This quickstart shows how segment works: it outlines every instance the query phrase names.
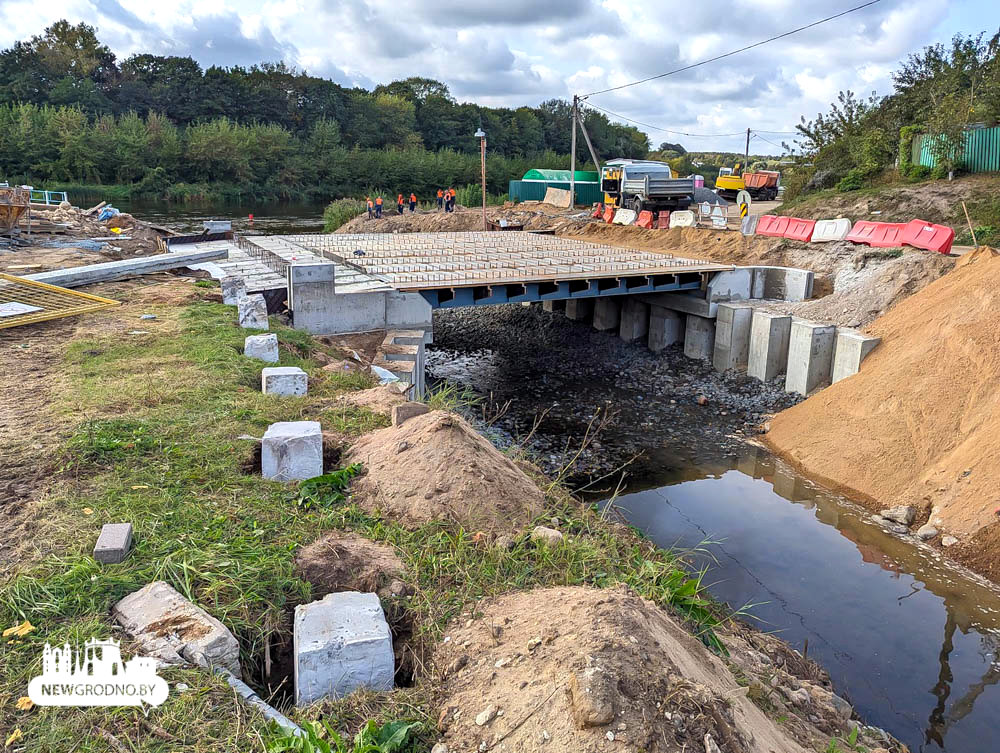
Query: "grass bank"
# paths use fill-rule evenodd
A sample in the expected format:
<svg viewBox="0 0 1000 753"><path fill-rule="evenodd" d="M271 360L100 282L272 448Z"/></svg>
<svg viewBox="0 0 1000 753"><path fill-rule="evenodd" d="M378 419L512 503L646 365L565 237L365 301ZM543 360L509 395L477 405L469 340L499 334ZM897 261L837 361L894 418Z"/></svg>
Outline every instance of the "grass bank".
<svg viewBox="0 0 1000 753"><path fill-rule="evenodd" d="M302 333L275 325L283 365L300 366L310 374L310 396L277 400L259 394L260 365L239 353L246 332L236 326L233 309L206 300L213 292L189 285L185 304L131 305L88 317L66 344L61 369L64 386L51 410L72 417L75 428L62 449L62 468L50 492L38 502L37 555L28 557L0 589L0 626L7 628L28 620L35 628L22 637L0 642L0 730L22 734L13 749L27 751L262 751L268 735L261 717L236 701L230 688L202 670L173 668L160 672L172 687L167 702L145 715L138 709L19 709L16 702L40 668L42 647L116 634L108 615L112 603L153 580L165 580L223 622L239 640L244 677L263 690L265 657L290 637L292 607L311 600L311 586L296 576L293 565L296 550L331 529L351 530L395 546L405 562L412 592L403 605L414 628L411 646L418 657L439 637L445 623L480 598L535 586L587 584L603 588L622 583L679 614L711 645L718 617L696 578L692 580L673 554L656 549L627 528L608 523L557 489L550 491L545 520L555 519L568 538L556 548L539 547L522 534L509 550L491 546L473 532L439 522L411 530L348 504L323 500L303 506L294 487L263 480L254 470L255 442L240 435L260 436L272 422L308 419L349 438L387 425L384 417L337 400L338 395L368 386L367 376L323 373L312 356L327 348ZM285 710L299 722L320 719L352 736L367 719L422 722L407 750L428 751L433 741L433 690L418 671L415 686L381 694L357 694L339 702ZM136 548L123 564L101 566L89 555L102 523L132 521L136 532ZM139 312L157 314L148 335L126 336ZM110 318L119 320L119 329L96 326Z"/></svg>

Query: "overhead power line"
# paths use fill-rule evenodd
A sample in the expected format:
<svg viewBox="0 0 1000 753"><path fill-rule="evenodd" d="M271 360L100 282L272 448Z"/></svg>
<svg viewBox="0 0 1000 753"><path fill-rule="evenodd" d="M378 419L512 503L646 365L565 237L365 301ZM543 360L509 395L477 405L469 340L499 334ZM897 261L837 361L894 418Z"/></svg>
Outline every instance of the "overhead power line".
<svg viewBox="0 0 1000 753"><path fill-rule="evenodd" d="M828 22L881 2L881 0L870 0L865 3L836 14L769 38L720 55L653 76L636 81L588 93L580 96L584 98L630 87L679 73L747 51Z"/></svg>
<svg viewBox="0 0 1000 753"><path fill-rule="evenodd" d="M719 134L704 134L692 133L664 128L641 122L598 106L588 102L586 106L604 113L607 115L639 125L645 128L663 132L691 137L703 137L707 138L737 136L743 136L747 132L743 131L733 133Z"/></svg>

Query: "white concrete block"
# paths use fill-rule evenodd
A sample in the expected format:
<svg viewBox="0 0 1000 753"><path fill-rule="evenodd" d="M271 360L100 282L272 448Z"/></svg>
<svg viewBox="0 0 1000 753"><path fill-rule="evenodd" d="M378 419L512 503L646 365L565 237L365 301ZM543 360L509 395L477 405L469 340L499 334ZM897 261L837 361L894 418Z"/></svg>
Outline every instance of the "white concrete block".
<svg viewBox="0 0 1000 753"><path fill-rule="evenodd" d="M306 396L308 389L308 377L305 371L297 367L266 367L261 371L262 393L283 396Z"/></svg>
<svg viewBox="0 0 1000 753"><path fill-rule="evenodd" d="M638 215L634 210L624 209L618 209L613 219L613 224L622 225L630 225L636 221Z"/></svg>
<svg viewBox="0 0 1000 753"><path fill-rule="evenodd" d="M277 363L279 360L278 339L276 334L268 334L264 335L253 335L245 338L244 353L245 356L272 363Z"/></svg>
<svg viewBox="0 0 1000 753"><path fill-rule="evenodd" d="M247 293L245 281L242 277L234 275L225 276L220 279L220 285L224 304L229 305L236 305Z"/></svg>
<svg viewBox="0 0 1000 753"><path fill-rule="evenodd" d="M391 690L394 684L394 659L391 633L377 595L372 593L342 592L327 595L323 600L295 607L293 636L295 700L297 705L307 705L323 698L340 698L358 689Z"/></svg>
<svg viewBox="0 0 1000 753"><path fill-rule="evenodd" d="M732 369L743 371L747 368L749 349L751 322L753 310L748 304L720 303L717 310L715 342L713 352L713 365L716 370L722 372Z"/></svg>
<svg viewBox="0 0 1000 753"><path fill-rule="evenodd" d="M658 352L673 344L683 342L685 326L684 316L675 311L657 306L650 306L648 341L648 346L651 351Z"/></svg>
<svg viewBox="0 0 1000 753"><path fill-rule="evenodd" d="M791 328L785 391L806 395L818 387L828 384L831 376L833 354L836 329L835 325L823 325L793 317Z"/></svg>
<svg viewBox="0 0 1000 753"><path fill-rule="evenodd" d="M241 675L239 660L239 646L234 636L221 622L183 597L165 581L154 581L119 601L112 609L112 615L138 643L136 654L153 657L170 664L189 662L206 667L223 666L237 676Z"/></svg>
<svg viewBox="0 0 1000 753"><path fill-rule="evenodd" d="M610 331L619 329L621 304L620 300L616 297L599 297L595 299L594 307L593 324L594 329L601 331Z"/></svg>
<svg viewBox="0 0 1000 753"><path fill-rule="evenodd" d="M622 305L620 320L619 335L621 339L627 342L632 342L645 338L648 332L649 312L649 306L631 296L626 296Z"/></svg>
<svg viewBox="0 0 1000 753"><path fill-rule="evenodd" d="M845 238L851 230L852 224L850 220L846 218L840 218L832 220L820 220L816 222L811 239L812 242L827 242L841 240Z"/></svg>
<svg viewBox="0 0 1000 753"><path fill-rule="evenodd" d="M832 372L832 382L835 383L858 372L863 361L876 346L881 343L881 338L868 336L856 330L844 328L838 328L836 338Z"/></svg>
<svg viewBox="0 0 1000 753"><path fill-rule="evenodd" d="M241 328L263 330L269 329L266 302L262 294L247 295L238 301L238 323Z"/></svg>
<svg viewBox="0 0 1000 753"><path fill-rule="evenodd" d="M788 360L788 351L792 320L791 316L774 314L756 309L752 315L747 371L747 375L765 381L769 381L786 372Z"/></svg>
<svg viewBox="0 0 1000 753"><path fill-rule="evenodd" d="M313 421L298 421L296 422L279 422L269 426L262 439L262 474L264 478L279 481L303 480L323 475L323 451L321 423Z"/></svg>
<svg viewBox="0 0 1000 753"><path fill-rule="evenodd" d="M688 358L704 360L710 360L714 353L715 329L715 320L689 314L686 318L684 353Z"/></svg>
<svg viewBox="0 0 1000 753"><path fill-rule="evenodd" d="M126 558L132 547L133 529L131 523L112 523L103 525L102 529L95 546L93 553L94 558L98 561L105 564L114 564L121 563Z"/></svg>

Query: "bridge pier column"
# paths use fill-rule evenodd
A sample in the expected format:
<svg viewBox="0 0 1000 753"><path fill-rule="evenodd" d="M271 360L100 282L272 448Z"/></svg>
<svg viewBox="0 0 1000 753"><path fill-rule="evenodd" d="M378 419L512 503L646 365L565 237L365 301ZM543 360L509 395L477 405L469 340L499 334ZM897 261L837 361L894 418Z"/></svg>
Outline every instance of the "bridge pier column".
<svg viewBox="0 0 1000 753"><path fill-rule="evenodd" d="M683 342L685 325L684 316L672 310L657 306L650 306L650 312L648 332L648 346L651 351L658 352L673 344Z"/></svg>
<svg viewBox="0 0 1000 753"><path fill-rule="evenodd" d="M601 331L611 331L619 329L621 304L617 297L600 297L595 300L594 307L593 325L596 330Z"/></svg>
<svg viewBox="0 0 1000 753"><path fill-rule="evenodd" d="M594 300L590 298L579 298L577 299L570 299L566 300L565 313L567 317L575 321L585 321L591 316L594 310Z"/></svg>
<svg viewBox="0 0 1000 753"><path fill-rule="evenodd" d="M637 300L632 296L626 296L621 309L619 333L620 338L626 342L632 342L644 338L648 334L649 312L649 306Z"/></svg>
<svg viewBox="0 0 1000 753"><path fill-rule="evenodd" d="M695 315L690 313L686 318L684 353L688 358L704 360L711 360L714 354L715 332L715 320Z"/></svg>
<svg viewBox="0 0 1000 753"><path fill-rule="evenodd" d="M552 313L565 311L566 305L566 300L547 300L543 302L543 310Z"/></svg>

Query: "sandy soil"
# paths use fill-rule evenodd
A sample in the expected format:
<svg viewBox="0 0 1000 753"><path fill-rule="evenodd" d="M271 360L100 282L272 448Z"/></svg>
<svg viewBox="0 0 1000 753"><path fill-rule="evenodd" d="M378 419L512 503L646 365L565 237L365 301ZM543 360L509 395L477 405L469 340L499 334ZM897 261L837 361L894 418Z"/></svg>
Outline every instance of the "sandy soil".
<svg viewBox="0 0 1000 753"><path fill-rule="evenodd" d="M868 329L883 340L858 375L838 383L774 417L766 442L811 474L862 495L874 510L898 504L916 505L922 512L914 526L929 520L942 532L966 539L997 521L997 489L1000 484L1000 448L995 440L1000 428L1000 402L996 399L1000 371L1000 256L986 248L976 253L962 257L956 269L900 303ZM995 559L1000 552L994 548L988 559Z"/></svg>
<svg viewBox="0 0 1000 753"><path fill-rule="evenodd" d="M408 210L402 215L386 212L381 219L370 219L364 214L350 221L337 230L338 234L365 233L448 232L471 231L483 230L481 208L468 208L459 205L454 213L446 213L435 210L422 210L411 214ZM504 219L513 224L523 224L525 230L558 230L583 221L589 216L589 211L582 209L568 210L539 202L530 201L514 204L509 202L502 207L495 206L487 207L487 218L496 221Z"/></svg>
<svg viewBox="0 0 1000 753"><path fill-rule="evenodd" d="M509 531L521 528L543 511L544 498L537 486L506 457L459 416L438 410L408 420L402 426L386 428L361 437L350 450L346 461L363 463L367 474L354 483L352 498L368 509L380 511L408 525L416 526L435 520L455 522L472 531Z"/></svg>
<svg viewBox="0 0 1000 753"><path fill-rule="evenodd" d="M658 607L621 589L603 591L576 587L545 589L507 595L478 606L473 620L464 615L450 625L433 658L442 678L440 727L450 751L502 750L571 753L615 750L661 752L721 750L730 753L795 753L822 748L832 731L843 732L851 709L824 688L822 679L800 680L790 672L793 664L730 635L730 640L746 677L764 692L756 673L774 678L769 707L784 720L781 728L750 700L724 663ZM785 693L800 700L801 707L786 698Z"/></svg>
<svg viewBox="0 0 1000 753"><path fill-rule="evenodd" d="M403 575L405 568L402 561L391 546L377 543L354 534L337 531L326 534L301 549L295 560L295 570L297 575L313 585L312 597L317 600L330 593L345 591L378 592Z"/></svg>

